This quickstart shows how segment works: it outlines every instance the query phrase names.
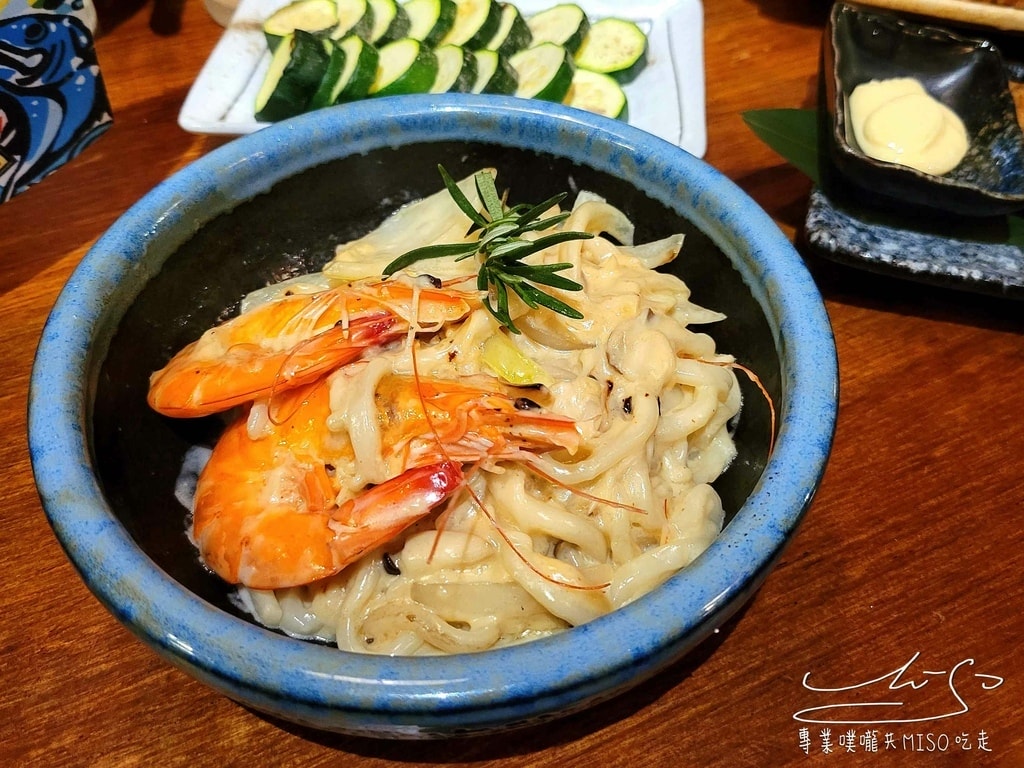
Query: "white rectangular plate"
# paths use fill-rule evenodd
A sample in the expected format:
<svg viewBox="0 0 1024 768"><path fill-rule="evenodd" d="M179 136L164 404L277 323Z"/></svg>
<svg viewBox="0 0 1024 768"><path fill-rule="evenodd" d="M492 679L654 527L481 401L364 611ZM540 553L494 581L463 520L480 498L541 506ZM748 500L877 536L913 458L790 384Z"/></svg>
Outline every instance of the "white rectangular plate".
<svg viewBox="0 0 1024 768"><path fill-rule="evenodd" d="M703 12L700 0L658 0L624 3L611 0L577 0L590 17L616 16L636 21L648 36L648 63L638 77L625 86L629 122L702 158L706 148L705 93L703 51ZM270 59L262 29L263 19L290 0L242 0L230 23L194 82L179 114L179 125L189 132L239 135L254 132L268 125L254 118L254 99ZM556 4L556 0L518 0L517 7L527 16Z"/></svg>

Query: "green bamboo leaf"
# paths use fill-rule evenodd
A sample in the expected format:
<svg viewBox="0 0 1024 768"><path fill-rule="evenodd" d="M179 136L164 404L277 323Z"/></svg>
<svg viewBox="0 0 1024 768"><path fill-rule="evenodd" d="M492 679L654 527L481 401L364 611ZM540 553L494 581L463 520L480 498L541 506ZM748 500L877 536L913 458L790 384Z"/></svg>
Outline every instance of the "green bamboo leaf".
<svg viewBox="0 0 1024 768"><path fill-rule="evenodd" d="M817 110L795 109L765 109L747 111L741 114L744 121L756 135L784 159L817 183L819 179L818 125Z"/></svg>
<svg viewBox="0 0 1024 768"><path fill-rule="evenodd" d="M1024 249L1024 218L1017 215L1008 215L1007 222L1008 233L1007 244L1015 246Z"/></svg>

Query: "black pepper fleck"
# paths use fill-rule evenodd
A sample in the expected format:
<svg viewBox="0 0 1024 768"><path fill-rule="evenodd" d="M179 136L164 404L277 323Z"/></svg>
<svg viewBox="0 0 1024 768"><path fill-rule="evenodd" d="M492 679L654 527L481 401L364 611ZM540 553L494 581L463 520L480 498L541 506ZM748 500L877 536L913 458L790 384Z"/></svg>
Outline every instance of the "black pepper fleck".
<svg viewBox="0 0 1024 768"><path fill-rule="evenodd" d="M396 576L401 575L401 570L389 554L385 552L382 559L384 570L390 575Z"/></svg>

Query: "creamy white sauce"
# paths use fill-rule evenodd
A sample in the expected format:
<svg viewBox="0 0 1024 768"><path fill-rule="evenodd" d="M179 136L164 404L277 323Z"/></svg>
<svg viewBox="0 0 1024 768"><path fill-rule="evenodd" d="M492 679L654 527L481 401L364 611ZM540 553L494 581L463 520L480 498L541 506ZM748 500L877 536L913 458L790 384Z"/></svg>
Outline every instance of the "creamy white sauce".
<svg viewBox="0 0 1024 768"><path fill-rule="evenodd" d="M905 77L870 81L856 87L849 98L850 119L856 144L863 153L876 159L911 167L932 175L944 175L958 165L968 150L969 141L963 121L948 107L930 95L918 80Z"/></svg>

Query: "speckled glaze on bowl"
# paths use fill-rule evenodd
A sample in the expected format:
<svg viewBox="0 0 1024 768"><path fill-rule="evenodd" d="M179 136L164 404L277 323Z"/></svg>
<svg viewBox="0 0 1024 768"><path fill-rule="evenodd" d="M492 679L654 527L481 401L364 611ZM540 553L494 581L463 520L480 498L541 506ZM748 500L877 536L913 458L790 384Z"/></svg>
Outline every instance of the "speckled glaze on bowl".
<svg viewBox="0 0 1024 768"><path fill-rule="evenodd" d="M811 503L830 451L837 409L837 373L834 340L820 296L803 263L769 217L726 178L680 149L622 123L549 104L502 97L401 97L322 111L267 128L209 153L156 188L125 214L89 252L62 293L43 332L31 383L29 429L32 461L43 504L57 537L90 589L127 627L169 661L237 701L287 720L337 732L392 738L448 737L529 725L576 711L636 685L678 659L728 618L760 585ZM257 626L235 610L220 583L200 567L184 536L184 511L169 493L185 446L210 438L215 425L157 418L143 404L147 375L155 362L234 306L241 294L265 281L322 265L338 241L370 229L400 203L440 187L435 165L441 161L455 175L486 160L499 166L499 184L544 197L548 188L589 188L607 195L638 221L638 238L684 230L688 237L678 266L699 302L731 314L714 332L721 346L758 371L775 398L779 419L775 451L768 458L767 406L749 385L737 438L741 453L719 485L730 519L722 534L691 567L624 609L551 638L495 651L435 658L393 658L354 654L285 637Z"/></svg>
<svg viewBox="0 0 1024 768"><path fill-rule="evenodd" d="M972 220L980 222L973 228L968 220L936 221L936 217L883 217L875 211L836 205L819 187L811 191L805 223L805 235L808 243L816 253L839 263L915 282L1009 299L1024 300L1024 250L1006 241L1007 228L988 219Z"/></svg>
<svg viewBox="0 0 1024 768"><path fill-rule="evenodd" d="M837 198L845 191L878 208L942 211L967 216L992 216L1024 209L1024 141L1000 50L988 40L962 35L936 26L912 22L898 15L839 1L833 6L825 32L822 71L823 158L830 159L830 167L824 168L823 181L829 194ZM847 100L855 88L866 81L913 76L933 96L954 110L964 123L971 141L967 154L958 166L943 176L934 176L903 165L876 160L862 153L853 139Z"/></svg>

